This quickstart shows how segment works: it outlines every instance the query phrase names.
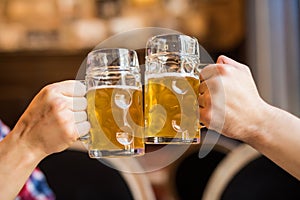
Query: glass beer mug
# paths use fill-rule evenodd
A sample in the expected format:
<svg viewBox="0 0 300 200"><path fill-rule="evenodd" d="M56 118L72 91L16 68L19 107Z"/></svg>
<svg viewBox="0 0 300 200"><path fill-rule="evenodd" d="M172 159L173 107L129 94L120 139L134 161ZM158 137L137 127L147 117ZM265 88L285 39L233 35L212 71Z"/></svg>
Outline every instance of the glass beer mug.
<svg viewBox="0 0 300 200"><path fill-rule="evenodd" d="M199 44L197 39L186 35L178 34L167 34L163 35L158 35L153 37L148 40L146 47L145 78L144 103L145 108L145 142L149 144L166 144L171 143L175 144L190 143L199 143L201 127L199 120L199 115L198 98L200 81L199 79L200 65Z"/></svg>
<svg viewBox="0 0 300 200"><path fill-rule="evenodd" d="M87 97L88 105L87 110L88 116L91 126L88 145L89 154L90 158L129 156L136 156L144 154L144 132L142 87L140 70L136 52L132 50L119 48L113 49L99 49L88 53L85 83L87 87Z"/></svg>

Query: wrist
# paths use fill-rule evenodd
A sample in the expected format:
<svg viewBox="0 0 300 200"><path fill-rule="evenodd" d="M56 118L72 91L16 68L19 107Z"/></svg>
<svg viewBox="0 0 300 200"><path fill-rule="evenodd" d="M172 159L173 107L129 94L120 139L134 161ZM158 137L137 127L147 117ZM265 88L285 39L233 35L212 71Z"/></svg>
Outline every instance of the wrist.
<svg viewBox="0 0 300 200"><path fill-rule="evenodd" d="M32 164L37 165L41 160L47 156L44 152L40 151L37 147L32 144L29 137L26 136L30 134L28 134L25 127L20 127L18 124L11 132L8 136L7 134L7 140L10 140L10 145L8 145L8 149L9 148L21 157L22 161L25 164L31 165Z"/></svg>
<svg viewBox="0 0 300 200"><path fill-rule="evenodd" d="M272 123L274 120L276 112L274 109L276 109L276 108L267 103L262 100L260 105L259 103L256 108L257 112L254 112L255 115L253 119L254 119L249 125L246 131L246 136L247 137L243 138L243 141L254 147L263 146L268 144L272 138L272 134L270 134L270 131L274 123Z"/></svg>
<svg viewBox="0 0 300 200"><path fill-rule="evenodd" d="M0 176L4 181L0 182L0 193L4 199L13 199L17 195L28 178L32 172L39 163L43 157L42 155L28 148L22 140L23 139L18 137L18 133L12 130L0 143Z"/></svg>

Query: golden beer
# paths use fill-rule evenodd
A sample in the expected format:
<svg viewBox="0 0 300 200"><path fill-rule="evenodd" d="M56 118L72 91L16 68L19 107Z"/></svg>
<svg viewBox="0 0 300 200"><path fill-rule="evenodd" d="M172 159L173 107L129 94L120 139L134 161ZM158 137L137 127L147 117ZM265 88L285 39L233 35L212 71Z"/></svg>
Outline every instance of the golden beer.
<svg viewBox="0 0 300 200"><path fill-rule="evenodd" d="M143 104L142 91L140 88L131 86L107 86L103 85L95 88L90 88L87 94L88 107L87 110L89 120L91 124L89 149L91 157L116 156L127 156L144 155L144 135L143 125L144 121L143 114Z"/></svg>
<svg viewBox="0 0 300 200"><path fill-rule="evenodd" d="M198 78L194 76L186 76L186 74L170 73L164 73L160 74L151 74L146 76L145 95L145 143L200 143L200 130L198 102L199 86L200 82Z"/></svg>

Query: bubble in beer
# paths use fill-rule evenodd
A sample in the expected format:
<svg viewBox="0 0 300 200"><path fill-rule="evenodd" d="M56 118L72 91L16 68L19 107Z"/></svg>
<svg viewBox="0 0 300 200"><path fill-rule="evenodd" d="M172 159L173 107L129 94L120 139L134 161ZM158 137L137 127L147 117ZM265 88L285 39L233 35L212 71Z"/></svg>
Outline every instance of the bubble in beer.
<svg viewBox="0 0 300 200"><path fill-rule="evenodd" d="M177 80L173 80L172 83L171 88L172 86L173 91L177 93L178 94L179 94L183 95L187 93L189 87L187 81L184 79L179 79Z"/></svg>
<svg viewBox="0 0 300 200"><path fill-rule="evenodd" d="M172 128L177 132L182 132L182 130L180 126L181 125L177 125L176 120L172 120L171 124L172 122Z"/></svg>
<svg viewBox="0 0 300 200"><path fill-rule="evenodd" d="M121 130L125 131L123 132L117 132L116 134L116 138L119 143L125 146L128 145L130 145L133 141L133 137L132 130L130 126L123 126L125 127L121 127Z"/></svg>
<svg viewBox="0 0 300 200"><path fill-rule="evenodd" d="M114 98L115 102L118 107L122 109L126 109L131 105L132 99L130 92L126 90L119 90L115 93Z"/></svg>

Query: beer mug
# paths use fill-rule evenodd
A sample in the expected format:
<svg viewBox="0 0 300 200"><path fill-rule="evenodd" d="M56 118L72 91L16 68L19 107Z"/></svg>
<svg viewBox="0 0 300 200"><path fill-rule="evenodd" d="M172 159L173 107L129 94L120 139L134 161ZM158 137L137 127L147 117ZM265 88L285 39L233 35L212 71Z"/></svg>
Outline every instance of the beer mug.
<svg viewBox="0 0 300 200"><path fill-rule="evenodd" d="M175 144L190 143L200 143L201 126L199 120L199 109L198 105L199 89L200 82L199 77L199 73L201 69L200 65L199 44L196 38L181 34L166 34L164 35L158 35L153 37L148 40L146 47L145 76L144 104L145 116L145 143L152 144L166 144L171 143Z"/></svg>
<svg viewBox="0 0 300 200"><path fill-rule="evenodd" d="M92 51L88 54L85 81L87 88L87 100L88 104L87 109L88 119L91 123L91 127L89 135L88 148L90 158L109 157L132 156L144 155L144 132L143 103L141 77L137 55L135 51L127 49L116 48L114 49L100 49Z"/></svg>

